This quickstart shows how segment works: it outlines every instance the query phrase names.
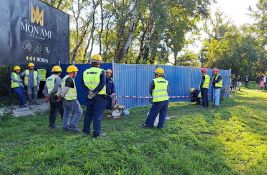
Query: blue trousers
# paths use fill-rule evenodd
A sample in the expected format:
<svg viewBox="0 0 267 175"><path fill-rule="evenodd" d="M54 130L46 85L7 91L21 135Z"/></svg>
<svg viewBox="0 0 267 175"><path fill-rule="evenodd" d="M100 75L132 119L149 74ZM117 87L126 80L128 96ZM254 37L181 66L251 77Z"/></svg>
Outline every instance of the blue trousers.
<svg viewBox="0 0 267 175"><path fill-rule="evenodd" d="M168 101L163 101L161 102L154 102L151 108L148 116L145 123L147 127L153 127L154 122L158 114L159 114L159 120L157 128L163 128L164 126L165 121L168 109Z"/></svg>
<svg viewBox="0 0 267 175"><path fill-rule="evenodd" d="M112 108L112 96L108 95L107 98L107 102L106 109L111 110Z"/></svg>
<svg viewBox="0 0 267 175"><path fill-rule="evenodd" d="M19 104L21 105L25 105L24 89L24 87L16 87L18 88L13 88L12 91L13 93L18 95L19 99Z"/></svg>
<svg viewBox="0 0 267 175"><path fill-rule="evenodd" d="M85 134L89 134L90 132L90 128L92 121L94 130L93 133L93 137L97 137L100 135L101 129L101 121L103 117L103 113L106 107L106 96L102 95L98 95L91 99L92 100L87 99L87 105L86 103L87 109L84 119L84 126L83 131Z"/></svg>
<svg viewBox="0 0 267 175"><path fill-rule="evenodd" d="M201 88L202 102L202 106L206 108L209 106L208 95L208 90L210 89L205 88Z"/></svg>
<svg viewBox="0 0 267 175"><path fill-rule="evenodd" d="M213 99L215 106L219 106L220 102L221 90L221 88L214 88L213 91Z"/></svg>
<svg viewBox="0 0 267 175"><path fill-rule="evenodd" d="M79 100L71 100L69 101L64 99L63 102L63 111L64 109L63 116L63 127L66 128L78 128L78 126L79 120L82 115L83 112L81 107L78 101ZM73 112L73 116L71 121L71 116L70 116Z"/></svg>

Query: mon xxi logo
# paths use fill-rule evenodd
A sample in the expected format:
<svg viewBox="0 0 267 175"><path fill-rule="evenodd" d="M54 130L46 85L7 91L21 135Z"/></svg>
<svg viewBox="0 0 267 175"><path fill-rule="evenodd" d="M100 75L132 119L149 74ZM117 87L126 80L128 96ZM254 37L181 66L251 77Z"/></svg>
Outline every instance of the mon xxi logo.
<svg viewBox="0 0 267 175"><path fill-rule="evenodd" d="M41 12L39 8L38 5L35 9L33 5L31 5L31 23L35 23L40 25L43 26L44 26L44 9L42 9Z"/></svg>

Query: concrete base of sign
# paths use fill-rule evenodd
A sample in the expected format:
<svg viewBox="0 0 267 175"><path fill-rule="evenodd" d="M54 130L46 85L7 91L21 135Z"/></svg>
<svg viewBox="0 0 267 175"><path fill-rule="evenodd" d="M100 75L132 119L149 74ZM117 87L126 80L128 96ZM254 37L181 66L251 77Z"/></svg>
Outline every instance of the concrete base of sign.
<svg viewBox="0 0 267 175"><path fill-rule="evenodd" d="M38 103L38 105L32 105L25 107L21 108L18 106L12 106L8 107L0 108L0 116L3 116L5 114L10 114L15 117L32 116L36 115L38 113L47 112L49 109L49 103L45 103L43 100L39 100Z"/></svg>

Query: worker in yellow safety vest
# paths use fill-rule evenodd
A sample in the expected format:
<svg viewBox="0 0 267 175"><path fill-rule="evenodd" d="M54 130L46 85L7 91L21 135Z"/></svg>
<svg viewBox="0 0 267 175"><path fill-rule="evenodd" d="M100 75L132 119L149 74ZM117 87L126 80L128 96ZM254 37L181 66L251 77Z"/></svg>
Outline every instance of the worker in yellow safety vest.
<svg viewBox="0 0 267 175"><path fill-rule="evenodd" d="M209 105L208 94L210 83L210 76L207 74L208 70L207 68L203 68L201 69L202 77L200 87L201 91L202 101L202 105L204 109L207 109Z"/></svg>
<svg viewBox="0 0 267 175"><path fill-rule="evenodd" d="M62 71L61 67L59 66L54 66L51 71L53 74L49 77L46 79L46 83L44 88L43 93L46 98L47 103L49 100L50 102L50 108L49 123L49 127L53 129L57 127L55 123L56 119L56 115L57 109L63 120L63 110L62 101L58 101L58 89L60 88L62 79L61 81L60 75Z"/></svg>
<svg viewBox="0 0 267 175"><path fill-rule="evenodd" d="M15 71L11 73L11 85L12 93L17 94L19 98L19 103L20 107L26 107L25 102L24 91L24 87L22 82L23 82L20 77L20 73L21 69L19 66L14 66L13 71Z"/></svg>
<svg viewBox="0 0 267 175"><path fill-rule="evenodd" d="M213 73L212 81L213 95L214 107L217 108L219 107L221 95L221 89L223 86L223 78L221 74L219 74L219 70L218 68L214 68Z"/></svg>
<svg viewBox="0 0 267 175"><path fill-rule="evenodd" d="M84 125L83 132L86 136L90 134L90 126L93 121L93 127L94 129L93 134L93 138L96 138L100 136L101 132L101 122L106 105L106 79L105 70L101 69L100 66L102 62L103 64L102 57L99 55L93 55L91 61L91 68L87 69L83 72L83 81L84 85L87 90L87 102L86 107L87 105L87 111L84 118Z"/></svg>
<svg viewBox="0 0 267 175"><path fill-rule="evenodd" d="M35 65L33 63L29 63L28 65L28 69L21 73L22 78L24 75L24 85L27 86L27 90L29 105L33 104L37 104L37 97L39 89L40 80L37 71L35 71Z"/></svg>
<svg viewBox="0 0 267 175"><path fill-rule="evenodd" d="M149 91L152 96L152 106L149 113L147 118L144 124L141 125L142 127L147 128L153 127L154 122L157 116L159 115L159 121L156 127L160 129L164 127L164 125L168 109L168 102L169 98L168 91L168 81L164 78L165 74L164 70L161 68L157 68L154 73L155 73L155 77L152 82L151 82Z"/></svg>
<svg viewBox="0 0 267 175"><path fill-rule="evenodd" d="M63 98L63 108L64 112L63 117L63 129L66 131L76 132L80 132L80 129L78 128L78 124L83 112L79 102L77 99L77 91L75 82L75 78L77 75L78 69L76 66L72 65L67 68L67 74L63 79L61 85L61 90L60 94L59 99ZM70 114L71 116L73 112L73 116L71 121L71 119Z"/></svg>

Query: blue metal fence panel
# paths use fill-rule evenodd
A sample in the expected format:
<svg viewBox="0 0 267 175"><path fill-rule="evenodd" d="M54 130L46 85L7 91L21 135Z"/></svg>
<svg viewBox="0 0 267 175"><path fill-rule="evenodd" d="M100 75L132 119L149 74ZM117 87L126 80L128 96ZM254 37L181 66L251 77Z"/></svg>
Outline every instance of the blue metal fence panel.
<svg viewBox="0 0 267 175"><path fill-rule="evenodd" d="M154 77L154 71L157 66L151 65L134 65L118 64L114 64L113 68L114 76L114 80L119 103L124 105L129 108L133 107L149 105L149 100L146 98L135 98L138 97L149 97L149 84ZM165 71L166 75L165 77L169 82L169 96L178 96L181 98L170 99L171 102L178 101L185 101L189 100L188 96L190 96L190 89L193 88L198 89L201 81L201 77L202 77L200 68L182 67L172 66L160 65ZM229 78L231 74L229 70L221 70L220 72L224 78L224 87L222 88L228 89L229 85ZM212 78L212 69L209 69L208 73ZM210 98L211 96L212 90L210 87ZM228 97L228 92L224 95Z"/></svg>
<svg viewBox="0 0 267 175"><path fill-rule="evenodd" d="M88 64L76 64L77 67L79 71L76 78L75 79L76 87L78 92L78 98L79 102L83 105L86 104L86 90L83 85L82 83L83 73L86 69L90 68L90 65ZM112 69L112 63L105 63L107 64L102 64L101 67L102 68L106 70L107 69ZM62 77L66 75L66 70L69 65L70 64L63 64L61 65L63 72L62 71L63 76Z"/></svg>

